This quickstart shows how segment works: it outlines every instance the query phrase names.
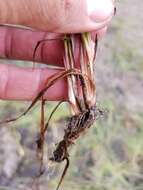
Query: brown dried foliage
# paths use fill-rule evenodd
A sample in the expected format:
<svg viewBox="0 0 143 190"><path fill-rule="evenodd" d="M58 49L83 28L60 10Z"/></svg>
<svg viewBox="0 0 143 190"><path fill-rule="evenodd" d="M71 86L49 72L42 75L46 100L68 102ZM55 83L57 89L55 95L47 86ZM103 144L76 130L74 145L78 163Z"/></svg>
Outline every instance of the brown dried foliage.
<svg viewBox="0 0 143 190"><path fill-rule="evenodd" d="M63 138L57 145L56 149L53 152L53 154L49 161L60 163L66 159L66 165L56 190L58 190L60 186L68 168L70 163L69 158L69 154L68 149L83 132L92 126L92 125L98 117L98 116L103 115L103 111L96 107L96 89L94 73L94 66L96 55L97 46L98 40L96 35L95 41L93 42L90 35L86 33L87 34L70 35L64 36L66 37L62 39L65 45L65 55L64 57L65 67L62 71L58 72L50 77L48 77L43 87L36 96L30 105L26 110L26 111L17 117L0 122L0 124L15 121L28 113L39 100L41 101L41 120L39 136L36 142L37 144L37 155L40 162L39 177L44 173L43 166L43 160L44 148L45 136L47 129L49 125L49 121L59 105L63 102L62 101L57 105L51 114L47 122L45 120L44 108L46 100L44 99L44 95L47 90L59 80L63 78L67 78L68 84L69 100L69 104L71 107L72 115L67 124ZM76 43L79 43L79 52L80 64L79 62L80 67L78 70L76 67L76 61L74 56L75 54L75 47ZM42 40L37 43L33 55L33 60L35 60L36 51L39 46L41 42L49 41L47 40ZM55 39L49 39L52 40L57 40Z"/></svg>

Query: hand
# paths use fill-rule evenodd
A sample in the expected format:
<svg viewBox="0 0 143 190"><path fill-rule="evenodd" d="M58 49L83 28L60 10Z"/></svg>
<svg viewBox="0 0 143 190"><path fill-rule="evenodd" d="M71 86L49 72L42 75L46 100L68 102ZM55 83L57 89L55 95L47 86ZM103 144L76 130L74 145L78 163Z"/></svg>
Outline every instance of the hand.
<svg viewBox="0 0 143 190"><path fill-rule="evenodd" d="M33 61L33 51L38 41L42 39L59 38L65 33L74 33L88 31L93 31L99 36L105 33L106 27L114 13L114 8L112 0L42 0L5 0L0 2L0 24L4 24L21 25L29 27L31 29L23 29L14 27L2 26L0 28L0 58ZM38 68L33 70L29 68L21 68L10 65L0 64L0 99L23 100L30 100L34 98L41 86L48 76L58 71L57 69L42 69ZM36 53L36 61L49 64L57 65L61 67L63 66L62 58L64 49L62 40L46 41L40 45ZM67 98L66 85L66 81L61 80L48 90L45 97L49 100L59 100Z"/></svg>

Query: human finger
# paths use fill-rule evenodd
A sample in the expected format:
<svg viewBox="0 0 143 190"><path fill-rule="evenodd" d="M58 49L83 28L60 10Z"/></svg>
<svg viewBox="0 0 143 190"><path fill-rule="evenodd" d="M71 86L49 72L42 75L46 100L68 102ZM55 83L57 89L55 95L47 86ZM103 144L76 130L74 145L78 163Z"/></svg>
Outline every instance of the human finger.
<svg viewBox="0 0 143 190"><path fill-rule="evenodd" d="M53 33L42 32L29 30L16 28L14 27L0 27L0 58L8 59L21 60L30 61L34 61L57 66L63 66L64 47L63 38L64 36L59 34ZM105 31L104 27L103 29L94 32L93 35L95 39L95 35L97 35L100 37L104 35L102 34L106 32ZM39 45L36 50L35 49L36 46L39 41L42 41ZM34 56L34 52L35 50L35 55Z"/></svg>
<svg viewBox="0 0 143 190"><path fill-rule="evenodd" d="M73 0L33 0L14 0L8 1L10 0L0 1L0 24L9 24L22 25L42 30L42 31L46 31L62 33L76 33L88 31L93 31L103 27L107 25L107 24L111 19L114 13L114 9L113 0Z"/></svg>
<svg viewBox="0 0 143 190"><path fill-rule="evenodd" d="M44 86L46 79L61 70L56 69L42 68L30 69L32 68L22 68L15 66L3 64L0 64L0 99L7 100L32 100ZM45 94L44 93L44 98L50 101L68 100L67 99L67 84L66 79L60 79L59 81L49 88Z"/></svg>
<svg viewBox="0 0 143 190"><path fill-rule="evenodd" d="M30 30L15 28L17 27L0 27L0 58L8 59L21 60L31 61L35 60L36 62L40 62L49 64L58 65L58 66L63 65L62 59L63 59L64 48L63 39L62 41L63 36L54 33L40 32ZM45 43L44 41L40 43L35 53L35 57L33 57L33 54L36 46L39 41L45 39Z"/></svg>

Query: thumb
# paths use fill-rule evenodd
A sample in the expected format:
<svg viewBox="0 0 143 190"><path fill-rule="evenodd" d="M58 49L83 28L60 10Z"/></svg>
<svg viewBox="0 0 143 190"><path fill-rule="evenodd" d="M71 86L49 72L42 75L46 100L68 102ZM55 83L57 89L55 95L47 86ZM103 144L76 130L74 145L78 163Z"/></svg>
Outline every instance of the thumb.
<svg viewBox="0 0 143 190"><path fill-rule="evenodd" d="M22 25L45 31L55 32L62 33L75 33L95 30L99 29L105 26L111 20L114 10L113 0L19 0L5 0L0 2L0 24L9 24Z"/></svg>

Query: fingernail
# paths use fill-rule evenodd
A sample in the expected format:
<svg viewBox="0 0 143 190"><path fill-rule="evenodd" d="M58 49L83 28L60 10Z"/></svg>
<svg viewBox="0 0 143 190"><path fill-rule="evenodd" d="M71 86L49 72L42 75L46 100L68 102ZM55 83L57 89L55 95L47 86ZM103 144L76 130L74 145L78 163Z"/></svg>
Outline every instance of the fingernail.
<svg viewBox="0 0 143 190"><path fill-rule="evenodd" d="M90 17L91 20L95 22L99 22L97 23L101 22L106 21L106 19L114 13L114 8L112 0L87 0L88 13Z"/></svg>

